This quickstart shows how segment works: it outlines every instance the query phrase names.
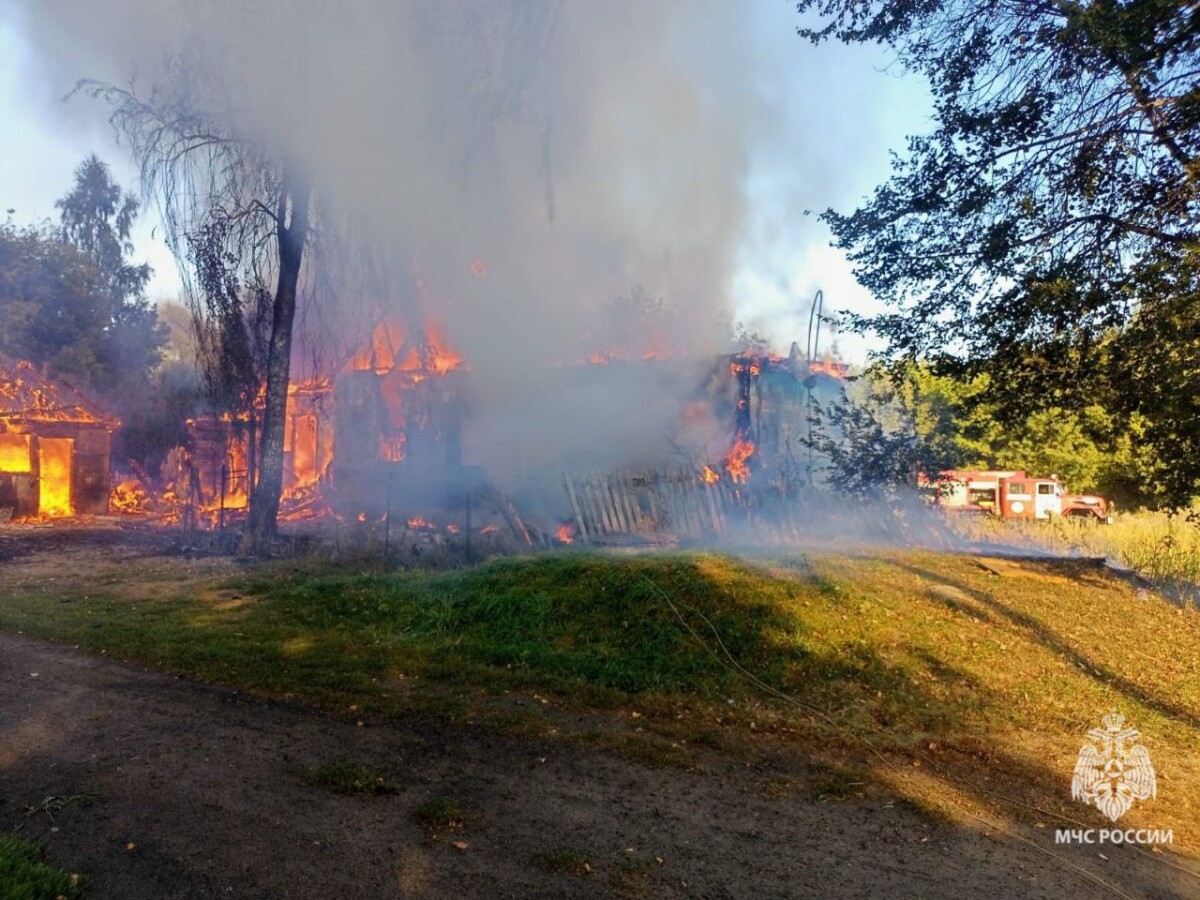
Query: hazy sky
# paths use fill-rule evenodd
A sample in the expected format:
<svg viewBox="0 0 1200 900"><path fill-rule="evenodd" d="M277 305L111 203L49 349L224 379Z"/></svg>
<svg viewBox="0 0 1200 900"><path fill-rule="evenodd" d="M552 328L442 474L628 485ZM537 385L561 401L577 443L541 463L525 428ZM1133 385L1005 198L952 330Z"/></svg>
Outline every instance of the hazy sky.
<svg viewBox="0 0 1200 900"><path fill-rule="evenodd" d="M824 290L827 309L870 309L872 299L856 285L841 254L829 248L829 231L805 209L849 208L889 173L889 150L902 148L906 134L928 131L929 99L921 81L897 74L884 50L831 45L815 48L794 34L799 19L788 0L758 0L739 4L750 21L735 45L724 45L719 33L711 35L713 66L739 66L770 113L753 123L748 164L741 188L747 201L730 296L734 318L774 340L783 352L793 338L803 343L809 301L818 287ZM74 167L89 151L100 153L126 187L137 183L124 150L116 145L99 109L85 98L60 103L63 86L42 83L39 50L25 30L19 8L9 0L0 0L0 105L4 126L0 136L0 210L13 210L12 219L21 224L55 216L53 201L68 189ZM136 234L137 253L156 269L150 292L155 299L173 298L179 289L174 263L163 241L155 235L153 211L146 213ZM862 340L843 337L839 343L846 357L860 360L866 352Z"/></svg>

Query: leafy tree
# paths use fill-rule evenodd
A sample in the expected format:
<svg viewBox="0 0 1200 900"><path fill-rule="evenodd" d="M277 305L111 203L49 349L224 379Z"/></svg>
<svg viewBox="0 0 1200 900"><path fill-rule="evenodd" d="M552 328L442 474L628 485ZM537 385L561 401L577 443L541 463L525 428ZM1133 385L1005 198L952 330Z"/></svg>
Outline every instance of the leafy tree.
<svg viewBox="0 0 1200 900"><path fill-rule="evenodd" d="M126 258L134 250L130 236L139 211L139 203L132 194L123 193L121 187L113 180L108 166L92 153L76 168L73 190L55 203L61 214L61 232L63 240L87 255L99 269L113 295L116 307L143 305L145 289L152 272L148 264L133 265Z"/></svg>
<svg viewBox="0 0 1200 900"><path fill-rule="evenodd" d="M1052 407L1033 411L1022 420L1006 421L999 404L988 401L989 376L985 374L966 379L936 374L925 364L890 367L874 366L859 381L849 396L853 411L822 413L823 424L839 426L824 433L822 449L836 466L845 466L849 474L835 475L833 481L852 485L880 474L903 481L914 464L927 474L939 468L1022 469L1038 475L1058 475L1075 490L1097 491L1125 506L1142 505L1161 506L1173 504L1168 467L1153 451L1145 433L1154 425L1136 413L1128 417L1095 404L1080 410ZM900 460L885 461L882 457L898 451ZM830 451L830 440L839 449Z"/></svg>
<svg viewBox="0 0 1200 900"><path fill-rule="evenodd" d="M137 217L137 201L122 192L98 157L89 156L76 171L73 189L58 202L62 217L60 229L47 224L21 228L9 221L0 226L0 349L8 355L29 360L96 393L118 416L129 417L157 362L166 335L144 293L151 271L148 265L130 263L130 230Z"/></svg>
<svg viewBox="0 0 1200 900"><path fill-rule="evenodd" d="M23 358L89 384L103 379L103 353L97 342L105 327L103 287L99 272L83 253L61 242L47 227L18 227L9 221L0 226L0 348L7 356Z"/></svg>
<svg viewBox="0 0 1200 900"><path fill-rule="evenodd" d="M937 374L927 365L908 365L897 371L874 369L867 374L876 396L889 399L911 419L914 430L929 447L931 453L957 467L986 466L1002 439L1003 426L997 421L995 405L985 401L991 381L986 374L967 378L957 378Z"/></svg>
<svg viewBox="0 0 1200 900"><path fill-rule="evenodd" d="M822 457L821 471L830 484L844 494L861 500L899 503L911 495L921 473L936 473L953 466L954 462L917 431L913 418L907 410L892 407L882 416L878 402L883 398L873 394L854 402L824 406L815 403L812 414L813 431L803 442Z"/></svg>
<svg viewBox="0 0 1200 900"><path fill-rule="evenodd" d="M1155 466L1155 476L1145 489L1167 505L1184 506L1200 492L1200 286L1194 253L1181 263L1171 260L1150 266L1141 273L1141 305L1127 327L1114 339L1105 366L1112 406L1128 415L1132 433L1156 452L1164 464Z"/></svg>
<svg viewBox="0 0 1200 900"><path fill-rule="evenodd" d="M1179 376L1168 381L1177 387L1154 394L1148 382L1190 360L1196 332L1184 324L1195 288L1200 130L1200 13L1195 4L1160 0L1073 2L922 0L859 3L854 0L800 0L797 8L810 18L799 33L810 39L884 43L893 49L901 66L928 79L935 103L936 131L910 140L888 180L854 212L824 214L839 246L847 250L861 282L893 307L880 316L850 316L851 329L882 334L893 357L934 357L943 371L992 374L990 401L1003 397L1002 414L1021 421L1035 408L1086 409L1101 391L1117 400L1111 408L1144 416L1145 438L1174 459L1176 494L1196 490L1200 453L1180 453L1200 445L1200 427ZM1141 392L1132 396L1115 391L1111 363L1119 356L1136 359Z"/></svg>
<svg viewBox="0 0 1200 900"><path fill-rule="evenodd" d="M135 458L152 474L158 472L164 457L171 449L186 444L189 437L186 425L187 419L198 414L203 408L203 388L191 313L179 302L166 302L157 305L158 320L165 327L167 336L162 349L162 359L150 375L148 389L138 394L136 414L126 416L117 437L117 449L123 458Z"/></svg>

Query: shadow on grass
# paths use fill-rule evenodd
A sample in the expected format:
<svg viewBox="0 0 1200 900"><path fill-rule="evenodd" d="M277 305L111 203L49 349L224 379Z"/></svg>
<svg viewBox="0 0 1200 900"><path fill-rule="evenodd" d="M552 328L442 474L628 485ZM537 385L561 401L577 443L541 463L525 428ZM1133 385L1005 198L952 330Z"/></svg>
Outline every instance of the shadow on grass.
<svg viewBox="0 0 1200 900"><path fill-rule="evenodd" d="M924 568L893 560L892 565L969 599L967 603L956 600L944 590L933 589L934 596L946 606L990 622L1001 620L1020 629L1028 638L1070 663L1089 677L1146 707L1195 729L1200 729L1200 717L1191 710L1156 694L1113 671L1107 664L1080 651L1044 622L1028 612L1016 609L987 593ZM1083 572L1079 581L1098 587L1108 587L1112 584L1101 577Z"/></svg>

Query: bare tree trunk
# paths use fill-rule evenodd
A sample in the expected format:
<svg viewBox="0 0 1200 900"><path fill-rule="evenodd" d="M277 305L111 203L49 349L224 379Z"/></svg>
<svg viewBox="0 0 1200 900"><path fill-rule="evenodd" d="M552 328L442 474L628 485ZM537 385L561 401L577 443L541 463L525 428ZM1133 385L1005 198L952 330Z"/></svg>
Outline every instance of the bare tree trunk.
<svg viewBox="0 0 1200 900"><path fill-rule="evenodd" d="M268 555L274 538L282 489L285 419L290 370L291 346L299 277L309 228L309 210L312 189L310 183L290 166L285 166L276 214L279 255L279 277L273 307L272 327L268 351L266 396L260 443L261 453L257 484L252 491L248 517L241 543L241 552L262 556Z"/></svg>

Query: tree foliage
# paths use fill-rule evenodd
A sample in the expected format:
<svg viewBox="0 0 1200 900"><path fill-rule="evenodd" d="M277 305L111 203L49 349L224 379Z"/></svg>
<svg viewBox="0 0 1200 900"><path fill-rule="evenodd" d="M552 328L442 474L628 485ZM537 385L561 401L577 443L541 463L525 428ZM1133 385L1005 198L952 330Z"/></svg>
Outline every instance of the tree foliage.
<svg viewBox="0 0 1200 900"><path fill-rule="evenodd" d="M122 306L133 306L143 299L146 286L152 273L148 264L133 264L126 258L135 251L131 239L131 231L139 212L139 202L134 195L127 193L113 180L109 167L92 153L76 169L73 189L55 204L60 211L62 239L88 256L98 268L118 304Z"/></svg>
<svg viewBox="0 0 1200 900"><path fill-rule="evenodd" d="M891 367L875 366L858 379L843 408L820 409L814 444L827 461L826 475L834 485L852 494L869 495L916 483L917 473L930 475L944 469L1019 469L1041 476L1057 475L1076 491L1097 491L1124 507L1179 505L1166 475L1169 466L1152 449L1145 433L1154 426L1141 416L1117 414L1096 403L1079 410L1048 406L1034 411L1021 420L1011 420L1000 403L992 401L988 374L964 378L937 374L927 363Z"/></svg>
<svg viewBox="0 0 1200 900"><path fill-rule="evenodd" d="M1200 426L1184 392L1155 384L1190 364L1196 333L1189 298L1195 291L1200 133L1200 6L1162 0L1077 2L930 0L858 3L853 0L800 0L798 7L808 18L799 33L814 41L879 42L892 48L900 66L927 78L934 99L936 130L913 138L893 162L893 174L854 212L823 215L865 286L892 306L883 315L848 317L851 329L882 334L893 357L936 358L944 372L992 374L990 401L1003 395L1012 420L1023 420L1036 408L1086 409L1103 393L1109 410L1146 419L1145 439L1172 457L1200 442ZM1181 461L1171 469L1172 494L1196 491L1200 468ZM1136 360L1130 393L1121 393L1113 372L1116 359Z"/></svg>
<svg viewBox="0 0 1200 900"><path fill-rule="evenodd" d="M139 393L144 393L150 375L159 360L166 334L144 292L151 273L149 265L130 263L130 234L139 206L113 180L107 166L91 155L77 169L72 189L57 204L62 213L61 228L48 224L20 227L10 221L0 224L0 353L30 361L93 392L123 419L135 411Z"/></svg>

